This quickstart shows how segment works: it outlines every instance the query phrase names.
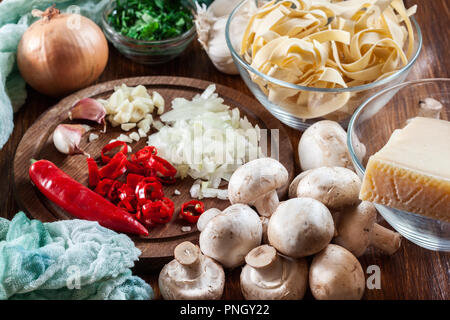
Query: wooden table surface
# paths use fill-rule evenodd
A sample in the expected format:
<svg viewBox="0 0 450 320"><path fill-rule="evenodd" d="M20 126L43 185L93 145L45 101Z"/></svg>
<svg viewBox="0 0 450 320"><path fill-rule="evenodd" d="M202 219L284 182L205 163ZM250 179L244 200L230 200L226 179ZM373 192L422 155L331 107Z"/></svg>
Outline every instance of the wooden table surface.
<svg viewBox="0 0 450 320"><path fill-rule="evenodd" d="M366 290L364 299L450 299L450 254L425 250L405 240L400 250L393 256L386 256L373 249L368 249L360 259L364 270L370 265L378 265L381 270L381 289ZM108 65L97 83L109 80L138 76L164 75L190 77L202 79L232 87L251 96L250 92L239 76L228 76L217 71L210 62L195 40L190 47L178 58L166 64L158 66L148 66L137 64L123 57L111 45ZM416 17L422 29L424 39L422 52L409 75L409 79L440 77L449 77L450 57L448 50L450 43L449 21L450 13L450 0L406 1L407 8L417 2L418 10ZM13 160L16 148L26 130L39 115L58 101L40 94L29 88L27 102L15 116L15 129L9 141L0 152L0 216L10 218L20 209L14 199L13 180ZM225 288L224 299L242 299L239 287L239 270L227 271L227 279ZM158 273L140 270L137 274L150 283L155 291L156 297L160 298L157 283ZM295 151L301 134L300 132L286 127ZM295 170L299 171L297 157ZM305 298L311 299L309 292Z"/></svg>

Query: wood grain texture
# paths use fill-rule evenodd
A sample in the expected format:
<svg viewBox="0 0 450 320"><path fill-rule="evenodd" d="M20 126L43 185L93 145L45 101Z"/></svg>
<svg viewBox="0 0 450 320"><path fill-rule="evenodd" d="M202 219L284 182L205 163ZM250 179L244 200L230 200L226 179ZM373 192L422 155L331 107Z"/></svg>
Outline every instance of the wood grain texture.
<svg viewBox="0 0 450 320"><path fill-rule="evenodd" d="M375 249L369 249L360 259L364 270L370 265L378 265L381 270L381 290L367 290L364 299L450 299L450 254L425 250L405 240L400 250L392 257L383 255ZM206 80L231 87L251 96L251 94L239 76L228 76L216 71L196 41L178 58L164 65L158 66L146 66L137 64L123 57L110 45L109 64L97 83L127 77L161 75L192 77ZM405 0L407 7L417 3L418 9L416 17L421 27L424 39L422 52L409 75L409 79L440 77L450 77L450 57L447 52L450 45L449 19L450 15L450 2L446 0L437 0L417 1ZM0 194L4 195L0 198L0 215L11 219L19 209L14 199L13 174L13 162L15 150L23 134L46 109L57 103L57 99L50 99L30 89L26 105L15 115L15 127L13 135L0 153ZM241 299L239 284L239 269L227 272L227 280L225 288L224 299ZM151 284L155 290L156 296L160 297L157 285L158 272L139 267L135 272ZM291 143L296 150L301 133L286 127ZM296 156L296 167L298 171L298 160ZM306 298L311 298L309 292Z"/></svg>
<svg viewBox="0 0 450 320"><path fill-rule="evenodd" d="M181 97L190 100L196 95L200 94L212 83L191 78L158 76L160 77L138 77L109 81L89 87L66 97L39 117L24 135L16 151L14 163L15 196L20 208L36 219L46 222L72 218L69 214L43 196L32 186L28 171L31 159L45 159L50 161L77 181L88 186L88 170L85 156L81 155L66 156L57 151L53 143L52 133L60 123L80 123L79 120L69 121L68 116L69 109L82 98L106 99L110 97L114 89L124 83L128 86L144 85L150 94L154 91L160 93L167 103L166 112L171 110L169 102L176 98ZM174 184L164 186L164 193L173 200L175 208L174 216L169 223L152 227L148 237L132 237L136 245L141 251L141 266L160 268L172 256L176 245L184 241L197 242L199 233L194 224L190 232L183 232L181 228L189 224L178 216L181 205L190 200L189 190L194 182L193 178L186 178ZM294 179L294 157L292 147L286 132L281 123L272 116L254 100L238 91L217 84L216 91L228 106L239 109L241 117L246 116L251 123L262 129L262 149L268 156L278 159L288 171L290 180ZM101 158L100 150L110 141L124 132L118 127L114 128L109 125L106 134L101 134L102 125L93 126L92 132L99 133L99 138L91 143L88 142L88 134L83 136L80 147L99 163ZM203 199L206 209L215 208L222 210L229 206L229 201L211 199ZM135 152L147 145L144 137L140 141L129 144ZM286 198L288 185L278 190L280 198ZM271 130L277 130L279 141L272 139ZM173 197L175 190L179 190L181 194ZM153 113L155 121L160 118ZM157 130L152 128L151 134Z"/></svg>

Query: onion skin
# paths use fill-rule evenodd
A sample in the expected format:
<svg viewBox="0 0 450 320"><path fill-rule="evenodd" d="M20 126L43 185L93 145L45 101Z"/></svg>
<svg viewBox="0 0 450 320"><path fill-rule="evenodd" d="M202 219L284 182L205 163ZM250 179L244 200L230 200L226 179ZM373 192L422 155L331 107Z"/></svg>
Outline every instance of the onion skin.
<svg viewBox="0 0 450 320"><path fill-rule="evenodd" d="M56 8L49 8L43 14L43 18L32 24L24 34L19 44L17 56L18 67L22 76L28 84L36 90L47 95L56 97L64 95L89 85L95 81L103 71L107 63L108 57L108 44L101 29L91 20L80 15L72 14L60 14ZM76 25L74 21L80 21Z"/></svg>

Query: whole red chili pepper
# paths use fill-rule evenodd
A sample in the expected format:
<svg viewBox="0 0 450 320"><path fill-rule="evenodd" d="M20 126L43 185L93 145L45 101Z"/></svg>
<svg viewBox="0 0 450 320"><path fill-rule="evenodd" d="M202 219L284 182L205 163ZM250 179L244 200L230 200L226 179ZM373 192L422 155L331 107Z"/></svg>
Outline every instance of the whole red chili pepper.
<svg viewBox="0 0 450 320"><path fill-rule="evenodd" d="M148 232L146 228L125 211L117 207L103 197L86 187L76 181L51 162L46 160L40 160L31 165L29 171L30 178L43 195L69 213L77 218L99 222L100 225L112 229L116 231L148 236Z"/></svg>
<svg viewBox="0 0 450 320"><path fill-rule="evenodd" d="M103 147L101 151L101 158L104 164L111 162L111 157L107 156L105 153L110 151L120 146L121 148L118 152L122 153L123 154L126 156L128 152L128 147L126 143L122 141L116 141L112 142Z"/></svg>
<svg viewBox="0 0 450 320"><path fill-rule="evenodd" d="M198 220L201 214L205 212L204 204L203 202L196 200L192 200L185 203L181 206L180 214L182 218L191 223L196 223ZM191 209L193 211L191 211L187 209Z"/></svg>

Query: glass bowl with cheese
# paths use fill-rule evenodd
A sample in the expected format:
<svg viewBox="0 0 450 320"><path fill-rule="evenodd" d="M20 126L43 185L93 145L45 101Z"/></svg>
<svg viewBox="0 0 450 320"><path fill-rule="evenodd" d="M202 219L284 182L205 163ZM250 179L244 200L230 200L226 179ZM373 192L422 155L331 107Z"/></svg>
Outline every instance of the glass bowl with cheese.
<svg viewBox="0 0 450 320"><path fill-rule="evenodd" d="M382 91L365 101L356 111L350 121L348 131L348 148L354 165L363 182L360 194L360 199L373 202L380 213L388 223L407 239L422 247L433 250L450 251L450 79L425 79L402 83ZM365 147L360 149L360 144Z"/></svg>
<svg viewBox="0 0 450 320"><path fill-rule="evenodd" d="M352 114L361 103L378 91L404 81L411 67L415 63L422 46L422 38L420 28L413 16L417 7L405 8L402 0L386 1L339 1L319 0L303 1L299 0L273 1L243 0L232 12L226 26L225 35L227 44L239 73L250 90L263 106L282 122L291 127L301 130L305 129L317 121L325 119L337 121L346 128Z"/></svg>

